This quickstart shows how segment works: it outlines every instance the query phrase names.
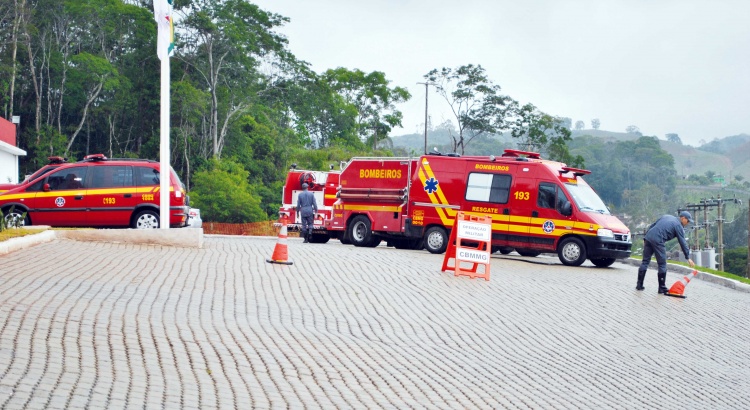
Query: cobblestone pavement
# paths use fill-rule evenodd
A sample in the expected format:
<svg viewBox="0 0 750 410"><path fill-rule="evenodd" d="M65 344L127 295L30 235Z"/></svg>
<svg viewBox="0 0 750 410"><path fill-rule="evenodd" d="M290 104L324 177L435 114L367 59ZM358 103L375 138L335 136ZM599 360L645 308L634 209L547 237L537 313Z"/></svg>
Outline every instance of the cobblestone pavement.
<svg viewBox="0 0 750 410"><path fill-rule="evenodd" d="M635 292L636 268L618 263L607 269L563 266L553 257L525 258L493 255L491 281L475 280L440 272L443 256L420 251L345 246L334 240L326 244L303 244L297 239L289 239L290 266L265 263L276 245L276 238L206 236L204 249L55 240L0 257L0 408L261 408L417 408L456 409L491 408L548 409L604 408L727 409L750 408L750 295L699 280L689 282L686 300L656 295L656 271L649 271L644 292ZM669 274L668 286L682 276Z"/></svg>

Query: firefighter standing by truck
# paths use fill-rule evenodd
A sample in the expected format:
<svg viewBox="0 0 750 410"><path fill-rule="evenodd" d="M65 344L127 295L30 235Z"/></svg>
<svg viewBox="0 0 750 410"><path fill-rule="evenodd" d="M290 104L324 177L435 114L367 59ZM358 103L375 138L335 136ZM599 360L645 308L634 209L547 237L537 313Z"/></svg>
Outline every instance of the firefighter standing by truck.
<svg viewBox="0 0 750 410"><path fill-rule="evenodd" d="M317 212L317 207L316 200L313 193L308 190L308 184L303 182L302 187L303 191L298 196L296 209L298 214L300 215L301 225L302 223L301 232L304 238L304 243L309 243L312 236L314 217Z"/></svg>

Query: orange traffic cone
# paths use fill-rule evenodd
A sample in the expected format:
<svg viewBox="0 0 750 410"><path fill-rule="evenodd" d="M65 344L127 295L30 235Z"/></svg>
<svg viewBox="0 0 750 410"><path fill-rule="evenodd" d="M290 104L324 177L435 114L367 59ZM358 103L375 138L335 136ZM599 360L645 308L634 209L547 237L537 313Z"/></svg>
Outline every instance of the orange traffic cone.
<svg viewBox="0 0 750 410"><path fill-rule="evenodd" d="M275 246L273 254L271 258L266 260L269 263L283 264L287 265L291 265L294 263L288 260L287 237L287 218L285 214L281 219L281 228L279 232L277 244Z"/></svg>
<svg viewBox="0 0 750 410"><path fill-rule="evenodd" d="M685 288L690 281L691 280L690 275L686 275L680 280L674 283L670 289L669 289L665 295L682 298L687 298L683 295ZM692 270L692 276L697 276L697 270Z"/></svg>

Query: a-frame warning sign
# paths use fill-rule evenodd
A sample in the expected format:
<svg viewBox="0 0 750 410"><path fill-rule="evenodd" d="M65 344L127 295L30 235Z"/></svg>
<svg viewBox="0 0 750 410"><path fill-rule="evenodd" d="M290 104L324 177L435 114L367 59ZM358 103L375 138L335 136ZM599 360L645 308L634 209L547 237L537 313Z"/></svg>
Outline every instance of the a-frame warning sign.
<svg viewBox="0 0 750 410"><path fill-rule="evenodd" d="M468 276L472 278L483 278L489 282L490 275L491 236L492 230L492 217L488 215L477 216L458 212L450 237L443 264L442 271L453 270L455 276ZM450 259L454 259L454 266L449 265Z"/></svg>

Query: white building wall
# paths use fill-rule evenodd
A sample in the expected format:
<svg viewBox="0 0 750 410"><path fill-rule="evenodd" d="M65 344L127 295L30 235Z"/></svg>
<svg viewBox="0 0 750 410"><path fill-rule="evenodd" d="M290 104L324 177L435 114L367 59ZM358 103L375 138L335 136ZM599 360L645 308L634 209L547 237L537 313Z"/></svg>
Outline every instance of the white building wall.
<svg viewBox="0 0 750 410"><path fill-rule="evenodd" d="M18 161L17 156L7 152L0 151L0 183L4 184L9 183L18 183Z"/></svg>
<svg viewBox="0 0 750 410"><path fill-rule="evenodd" d="M13 183L19 183L19 164L18 157L27 155L25 151L4 142L0 141L0 184Z"/></svg>

